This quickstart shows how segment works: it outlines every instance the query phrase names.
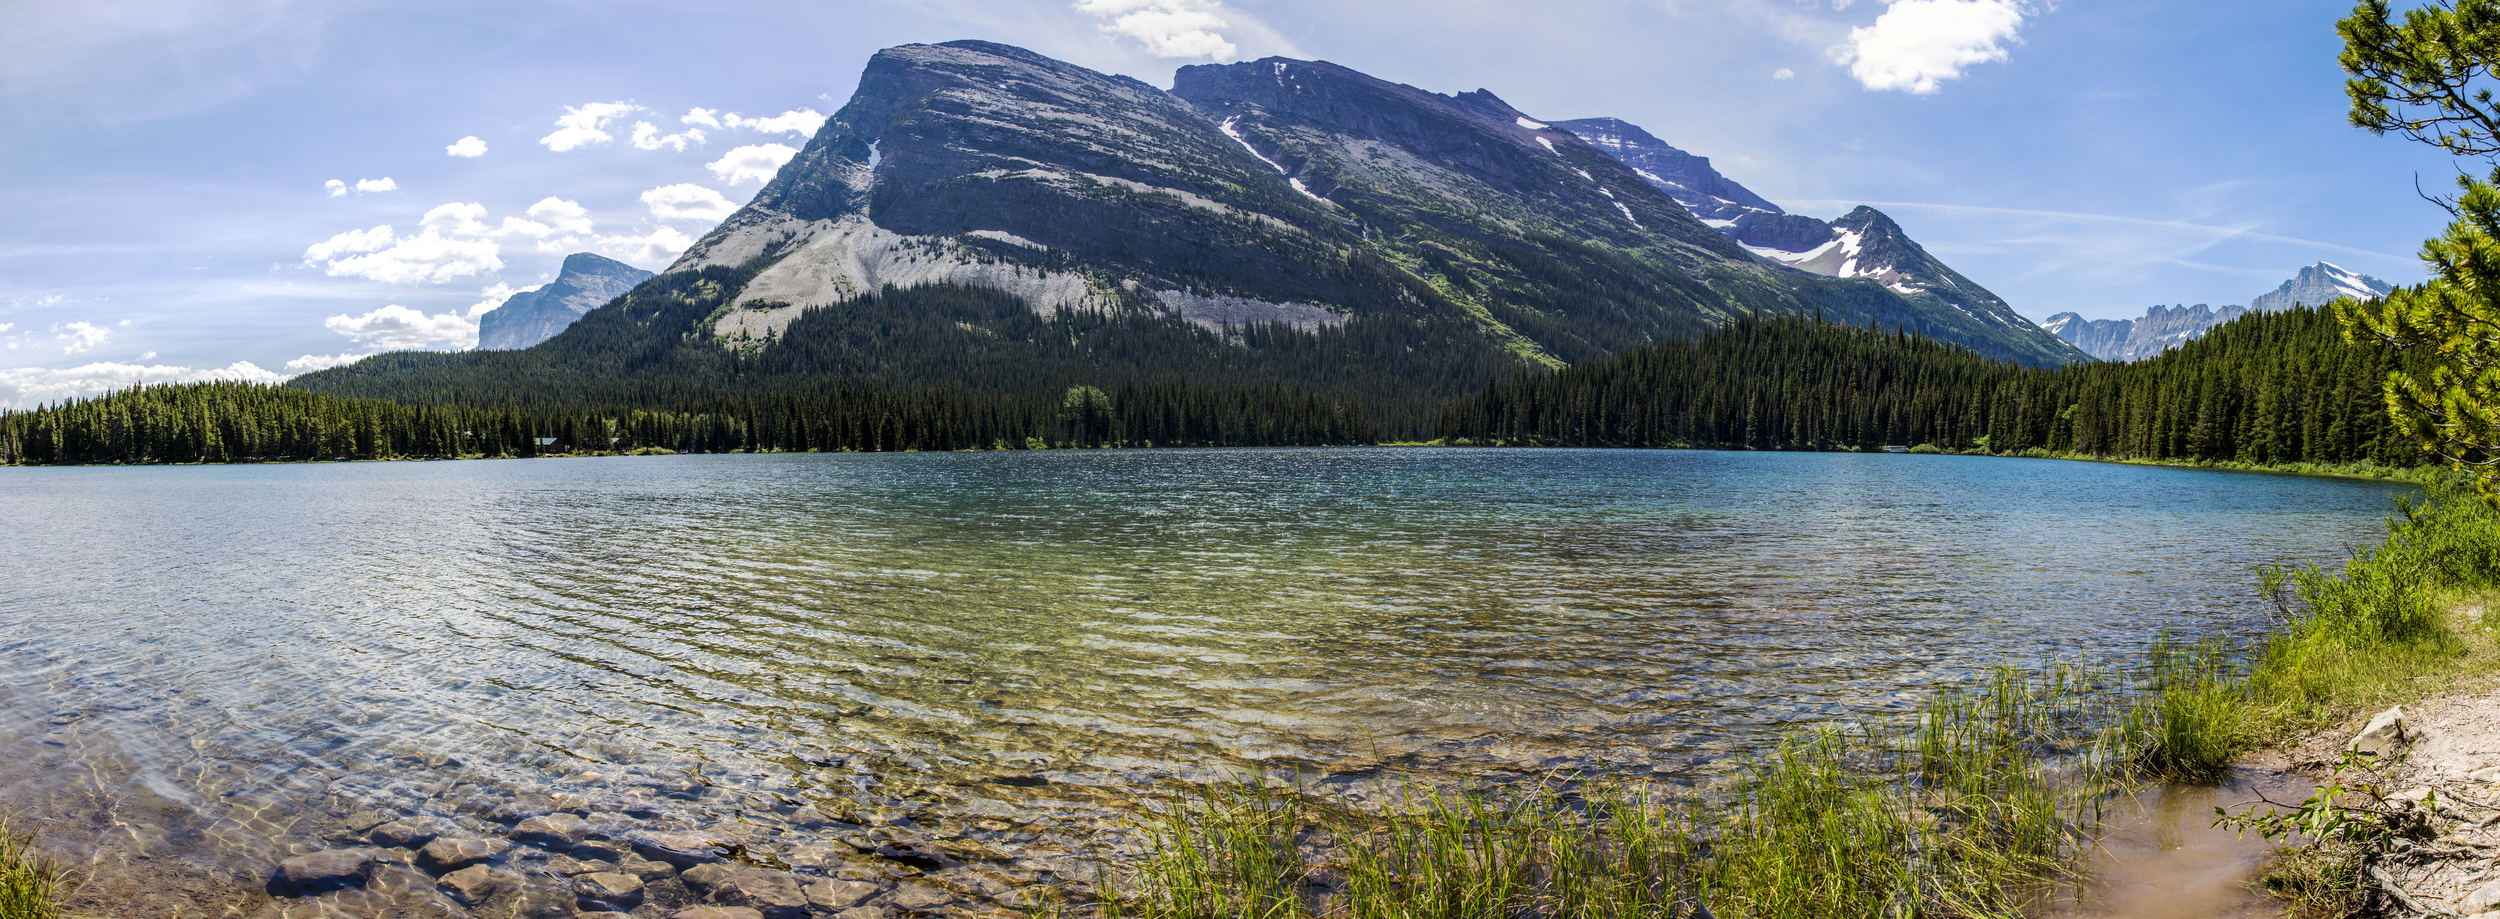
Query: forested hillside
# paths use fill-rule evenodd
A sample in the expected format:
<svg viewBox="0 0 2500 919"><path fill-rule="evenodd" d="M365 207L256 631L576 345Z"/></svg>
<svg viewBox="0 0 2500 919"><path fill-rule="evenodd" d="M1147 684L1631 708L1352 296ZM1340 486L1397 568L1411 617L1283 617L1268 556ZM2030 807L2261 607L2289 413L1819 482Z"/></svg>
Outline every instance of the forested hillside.
<svg viewBox="0 0 2500 919"><path fill-rule="evenodd" d="M1641 349L1607 360L1510 380L1455 404L1443 416L1440 432L1448 437L1486 443L1749 449L1877 449L1887 445L1930 445L1943 450L2037 451L2157 460L2414 465L2426 460L2412 439L2391 427L2384 406L2382 382L2398 358L2384 347L2346 342L2330 309L2304 308L2245 317L2150 361L2032 369L1925 339L1790 317L1744 319L1694 340Z"/></svg>
<svg viewBox="0 0 2500 919"><path fill-rule="evenodd" d="M912 301L892 311L819 310L790 327L789 347L747 356L708 347L583 353L568 365L604 401L571 403L529 398L538 388L523 374L472 389L390 392L403 402L231 383L147 388L0 417L0 463L142 463L534 455L547 452L933 450L1081 446L1253 446L1363 444L1399 439L1435 407L1322 393L1280 383L1261 362L1308 351L1244 348L1236 386L1119 382L1081 374L1064 324L1115 320L1064 316L1046 320L981 292L944 288L885 295ZM2151 361L2036 370L1909 334L1789 317L1747 317L1705 335L1555 372L1520 376L1438 405L1438 436L1476 444L1832 450L1928 445L1941 450L2070 454L2163 461L2420 465L2427 457L2387 420L2381 383L2399 359L2383 346L2345 342L2331 311L2304 308L2249 316ZM805 383L831 367L871 381L890 366L958 359L985 348L1008 355L979 363L1050 380L1046 387L1012 390ZM1365 340L1349 331L1326 341L1415 369L1441 358L1410 343ZM1149 348L1171 328L1149 326L1095 339ZM584 323L630 318L630 311L608 311ZM1133 360L1117 352L1087 360Z"/></svg>

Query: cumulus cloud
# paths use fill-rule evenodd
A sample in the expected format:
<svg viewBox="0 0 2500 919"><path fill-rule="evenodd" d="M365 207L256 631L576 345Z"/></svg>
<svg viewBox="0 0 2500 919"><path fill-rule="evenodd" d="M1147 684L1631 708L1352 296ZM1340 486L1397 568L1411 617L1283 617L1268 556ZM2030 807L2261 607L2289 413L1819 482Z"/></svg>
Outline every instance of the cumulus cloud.
<svg viewBox="0 0 2500 919"><path fill-rule="evenodd" d="M340 233L323 242L309 246L303 256L307 262L324 261L334 258L343 253L359 253L376 251L390 246L395 239L393 228L386 224L366 230L351 230Z"/></svg>
<svg viewBox="0 0 2500 919"><path fill-rule="evenodd" d="M689 145L700 145L706 142L706 134L700 128L690 128L686 131L670 134L663 134L658 127L649 122L636 122L630 140L634 147L644 150L655 150L665 147L682 153Z"/></svg>
<svg viewBox="0 0 2500 919"><path fill-rule="evenodd" d="M681 183L653 188L642 193L640 198L655 217L665 220L695 220L714 224L736 211L737 205L715 190L698 185Z"/></svg>
<svg viewBox="0 0 2500 919"><path fill-rule="evenodd" d="M1796 72L1792 69L1783 67L1776 70L1771 76L1773 80L1788 80L1794 78Z"/></svg>
<svg viewBox="0 0 2500 919"><path fill-rule="evenodd" d="M398 190L394 180L389 177L384 177L379 179L368 179L360 180L354 187L358 193L374 193Z"/></svg>
<svg viewBox="0 0 2500 919"><path fill-rule="evenodd" d="M380 350L407 350L441 342L464 348L475 346L478 325L476 321L459 313L428 314L396 304L391 304L358 316L334 315L324 320L325 327L358 343Z"/></svg>
<svg viewBox="0 0 2500 919"><path fill-rule="evenodd" d="M336 258L337 250L315 255L329 243L317 244L307 250L307 261L326 260L326 273L332 276L358 277L395 284L439 283L502 269L498 245L490 240L446 238L431 228L416 236L391 238L388 226L378 228L388 241L387 246L364 251L368 253ZM358 242L370 245L369 237Z"/></svg>
<svg viewBox="0 0 2500 919"><path fill-rule="evenodd" d="M446 152L449 156L464 158L473 158L485 155L488 151L487 145L477 136L466 136L446 147Z"/></svg>
<svg viewBox="0 0 2500 919"><path fill-rule="evenodd" d="M613 235L601 236L589 247L591 251L641 267L656 268L673 261L696 241L676 228L662 226L643 235Z"/></svg>
<svg viewBox="0 0 2500 919"><path fill-rule="evenodd" d="M335 179L325 181L324 186L330 196L342 196L347 195L348 187L342 180Z"/></svg>
<svg viewBox="0 0 2500 919"><path fill-rule="evenodd" d="M1917 94L1935 93L1942 81L1960 77L1965 66L2005 60L2005 44L2017 41L2019 28L2031 9L2020 0L1895 0L1871 26L1852 29L1846 43L1831 50L1835 61L1848 66L1851 74L1870 90L1896 90Z"/></svg>
<svg viewBox="0 0 2500 919"><path fill-rule="evenodd" d="M189 383L216 380L239 380L266 384L283 381L287 376L266 370L246 361L239 361L226 367L201 369L179 366L103 362L65 369L29 368L0 368L0 406L23 409L72 399L92 397L145 384Z"/></svg>
<svg viewBox="0 0 2500 919"><path fill-rule="evenodd" d="M1208 58L1227 62L1237 57L1239 48L1219 31L1231 25L1214 4L1200 0L1077 0L1071 7L1079 12L1109 20L1099 27L1104 33L1137 41L1151 54L1169 58Z"/></svg>
<svg viewBox="0 0 2500 919"><path fill-rule="evenodd" d="M344 353L333 355L305 355L287 362L283 367L292 374L301 374L349 364L379 352L366 352L364 353Z"/></svg>
<svg viewBox="0 0 2500 919"><path fill-rule="evenodd" d="M554 152L567 152L582 146L610 141L614 138L605 129L608 123L631 113L643 110L640 106L622 102L609 103L592 103L577 107L567 106L566 113L555 121L558 130L538 140Z"/></svg>
<svg viewBox="0 0 2500 919"><path fill-rule="evenodd" d="M742 128L762 133L787 133L803 137L813 135L828 117L810 108L783 112L780 116L750 118L734 113L723 116L720 123L728 128Z"/></svg>
<svg viewBox="0 0 2500 919"><path fill-rule="evenodd" d="M52 326L56 339L67 343L63 353L72 355L91 350L104 343L112 330L82 321Z"/></svg>
<svg viewBox="0 0 2500 919"><path fill-rule="evenodd" d="M718 129L725 127L717 117L717 109L691 108L687 114L680 119L681 124L702 126Z"/></svg>
<svg viewBox="0 0 2500 919"><path fill-rule="evenodd" d="M706 165L720 180L732 185L748 181L763 182L772 178L780 168L797 154L797 149L783 144L770 143L735 147L717 161Z"/></svg>

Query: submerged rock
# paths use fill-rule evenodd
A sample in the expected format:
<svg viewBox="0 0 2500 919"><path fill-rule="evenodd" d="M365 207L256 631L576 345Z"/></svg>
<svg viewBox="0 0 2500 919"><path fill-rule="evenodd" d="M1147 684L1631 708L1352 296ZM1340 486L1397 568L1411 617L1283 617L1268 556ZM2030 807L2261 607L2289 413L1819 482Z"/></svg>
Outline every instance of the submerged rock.
<svg viewBox="0 0 2500 919"><path fill-rule="evenodd" d="M387 847L416 849L442 835L442 829L429 820L398 820L384 823L371 828L366 837L376 844Z"/></svg>
<svg viewBox="0 0 2500 919"><path fill-rule="evenodd" d="M436 839L426 844L418 853L418 864L437 874L455 871L497 858L509 851L511 844L503 840L494 838L445 838Z"/></svg>
<svg viewBox="0 0 2500 919"><path fill-rule="evenodd" d="M470 907L481 906L500 895L517 887L520 879L511 873L494 870L483 865L474 865L445 874L438 882L439 886L461 904Z"/></svg>
<svg viewBox="0 0 2500 919"><path fill-rule="evenodd" d="M724 861L724 848L721 841L707 835L691 833L643 833L633 836L631 843L635 851L647 858L671 864L681 869Z"/></svg>
<svg viewBox="0 0 2500 919"><path fill-rule="evenodd" d="M278 891L290 895L304 895L362 886L371 875L372 869L383 854L379 849L367 847L318 852L289 858L282 862L271 883Z"/></svg>
<svg viewBox="0 0 2500 919"><path fill-rule="evenodd" d="M810 902L795 877L784 872L722 864L707 864L686 870L680 877L690 889L716 902L726 905L754 909L765 919L804 919Z"/></svg>
<svg viewBox="0 0 2500 919"><path fill-rule="evenodd" d="M629 911L640 905L644 897L644 885L641 879L632 875L613 872L597 872L574 877L573 884L579 905L585 910L623 912Z"/></svg>
<svg viewBox="0 0 2500 919"><path fill-rule="evenodd" d="M877 885L861 881L851 881L826 879L808 883L803 889L808 902L817 909L836 912L860 905L878 894L883 889Z"/></svg>
<svg viewBox="0 0 2500 919"><path fill-rule="evenodd" d="M576 815L558 813L529 817L520 821L514 828L513 835L518 841L557 847L569 847L591 838L596 833L591 824Z"/></svg>
<svg viewBox="0 0 2500 919"><path fill-rule="evenodd" d="M672 914L671 919L762 919L762 915L758 911L743 907L703 906L685 910Z"/></svg>

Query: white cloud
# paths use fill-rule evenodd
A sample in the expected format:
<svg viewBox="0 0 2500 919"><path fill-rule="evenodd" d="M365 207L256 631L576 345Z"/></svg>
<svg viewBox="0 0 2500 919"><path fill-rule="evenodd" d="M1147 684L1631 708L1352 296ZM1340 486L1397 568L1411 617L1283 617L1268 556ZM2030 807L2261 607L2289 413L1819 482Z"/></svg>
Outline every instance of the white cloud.
<svg viewBox="0 0 2500 919"><path fill-rule="evenodd" d="M1794 78L1796 72L1792 69L1783 67L1773 72L1771 76L1773 80L1788 80Z"/></svg>
<svg viewBox="0 0 2500 919"><path fill-rule="evenodd" d="M287 362L284 366L290 373L299 374L341 366L355 362L378 352L344 353L333 355L305 355Z"/></svg>
<svg viewBox="0 0 2500 919"><path fill-rule="evenodd" d="M720 159L706 165L720 180L733 185L748 181L763 182L772 178L780 168L799 152L796 148L776 143L743 146L732 149Z"/></svg>
<svg viewBox="0 0 2500 919"><path fill-rule="evenodd" d="M354 187L358 193L374 193L398 190L394 180L388 177L378 179L364 179L356 183Z"/></svg>
<svg viewBox="0 0 2500 919"><path fill-rule="evenodd" d="M5 333L14 328L14 323L0 323L0 333Z"/></svg>
<svg viewBox="0 0 2500 919"><path fill-rule="evenodd" d="M698 185L681 183L653 188L642 193L640 198L655 217L665 220L694 220L715 224L737 210L737 205L715 190Z"/></svg>
<svg viewBox="0 0 2500 919"><path fill-rule="evenodd" d="M458 348L471 348L476 344L478 325L476 320L459 313L428 314L396 304L391 304L359 316L335 315L324 320L325 327L360 344L380 350L403 350L420 348L438 342L448 343Z"/></svg>
<svg viewBox="0 0 2500 919"><path fill-rule="evenodd" d="M810 136L820 129L828 117L810 108L785 112L781 115L767 118L748 118L732 113L723 117L720 122L728 128L742 128L763 133L787 133L804 137Z"/></svg>
<svg viewBox="0 0 2500 919"><path fill-rule="evenodd" d="M1898 90L1916 94L1936 93L1942 80L1958 78L1966 66L2004 60L2008 54L2002 44L2017 40L2017 32L2030 9L2019 0L1896 0L1871 26L1851 29L1847 43L1831 50L1835 62L1848 65L1851 73L1868 90Z"/></svg>
<svg viewBox="0 0 2500 919"><path fill-rule="evenodd" d="M446 147L446 152L449 156L464 158L473 158L485 155L488 151L487 145L477 136L466 136Z"/></svg>
<svg viewBox="0 0 2500 919"><path fill-rule="evenodd" d="M640 106L622 102L610 103L592 103L577 107L567 106L566 114L555 120L558 130L538 140L554 152L566 152L588 144L603 143L614 138L604 130L607 123L628 114L643 110Z"/></svg>
<svg viewBox="0 0 2500 919"><path fill-rule="evenodd" d="M593 229L584 207L576 202L549 196L532 205L527 212L529 216L537 220L546 222L560 232L568 234L589 234Z"/></svg>
<svg viewBox="0 0 2500 919"><path fill-rule="evenodd" d="M324 186L330 196L343 196L347 194L348 190L346 183L338 179L325 180Z"/></svg>
<svg viewBox="0 0 2500 919"><path fill-rule="evenodd" d="M588 248L592 251L636 266L655 269L673 261L696 241L676 228L662 226L642 236L624 235L601 236Z"/></svg>
<svg viewBox="0 0 2500 919"><path fill-rule="evenodd" d="M718 129L724 126L717 117L717 109L691 108L687 114L680 119L680 124L704 126Z"/></svg>
<svg viewBox="0 0 2500 919"><path fill-rule="evenodd" d="M140 355L140 360L154 360L159 354L153 350L149 350Z"/></svg>
<svg viewBox="0 0 2500 919"><path fill-rule="evenodd" d="M637 122L633 129L631 142L634 147L644 150L655 150L666 147L682 153L689 145L700 145L706 142L706 135L700 128L692 128L679 133L663 135L657 127L649 122Z"/></svg>
<svg viewBox="0 0 2500 919"><path fill-rule="evenodd" d="M420 226L425 232L458 235L483 235L492 231L482 222L488 211L482 204L453 202L430 209L420 220Z"/></svg>
<svg viewBox="0 0 2500 919"><path fill-rule="evenodd" d="M359 253L376 251L390 246L394 240L394 231L389 225L382 225L366 230L351 230L340 233L323 242L308 247L303 256L307 263L332 259L342 253Z"/></svg>
<svg viewBox="0 0 2500 919"><path fill-rule="evenodd" d="M63 353L72 355L91 350L104 343L112 330L81 321L51 327L58 340L67 342Z"/></svg>
<svg viewBox="0 0 2500 919"><path fill-rule="evenodd" d="M1110 20L1098 28L1106 34L1132 39L1142 44L1149 53L1166 58L1210 58L1221 62L1234 59L1240 50L1219 31L1231 25L1214 4L1200 0L1077 0L1071 5L1074 10Z"/></svg>
<svg viewBox="0 0 2500 919"><path fill-rule="evenodd" d="M444 283L454 279L500 270L504 266L498 256L499 246L493 241L445 238L431 228L417 236L397 238L386 248L367 254L329 260L325 272L332 276L358 277L395 284Z"/></svg>
<svg viewBox="0 0 2500 919"><path fill-rule="evenodd" d="M216 380L238 380L268 384L283 381L287 376L263 369L245 360L220 368L195 369L191 367L103 362L65 369L29 368L0 369L0 406L29 409L37 405L96 396L145 384L188 383Z"/></svg>

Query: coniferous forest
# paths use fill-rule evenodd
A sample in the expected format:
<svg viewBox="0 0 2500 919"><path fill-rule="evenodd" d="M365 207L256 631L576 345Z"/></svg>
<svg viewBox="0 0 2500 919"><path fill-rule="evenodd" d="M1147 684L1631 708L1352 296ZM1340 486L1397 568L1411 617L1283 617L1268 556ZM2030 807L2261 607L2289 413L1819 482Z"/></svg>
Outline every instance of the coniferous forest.
<svg viewBox="0 0 2500 919"><path fill-rule="evenodd" d="M1927 445L1943 451L2040 452L2161 461L2415 465L2428 461L2415 441L2389 423L2382 382L2400 357L2380 345L2347 342L2332 309L2303 307L2246 316L2150 360L2037 369L1988 359L1954 346L1906 335L1790 318L1744 318L1697 339L1631 351L1613 358L1503 382L1448 407L1439 424L1443 437L1495 444L1827 450Z"/></svg>
<svg viewBox="0 0 2500 919"><path fill-rule="evenodd" d="M1071 364L1037 359L1024 388L1003 377L961 387L881 385L873 374L852 373L837 384L802 372L879 347L771 357L750 385L727 387L665 377L636 388L619 379L594 390L598 403L532 395L524 380L484 377L486 392L446 389L377 399L239 382L153 386L0 416L0 462L23 464L231 462L542 455L548 453L939 450L1122 446L1261 446L1373 444L1421 429L1458 444L1865 451L1891 445L2010 454L2073 454L2154 461L2418 465L2428 458L2387 420L2382 382L2400 358L2379 344L2347 342L2331 310L2303 308L2247 316L2155 359L2039 370L1901 332L1859 328L1796 317L1745 317L1700 335L1562 369L1520 374L1452 399L1380 398L1270 381L1218 386L1076 376ZM1060 337L1038 328L1013 337L1038 353ZM1281 327L1254 332L1276 339L1297 334Z"/></svg>

